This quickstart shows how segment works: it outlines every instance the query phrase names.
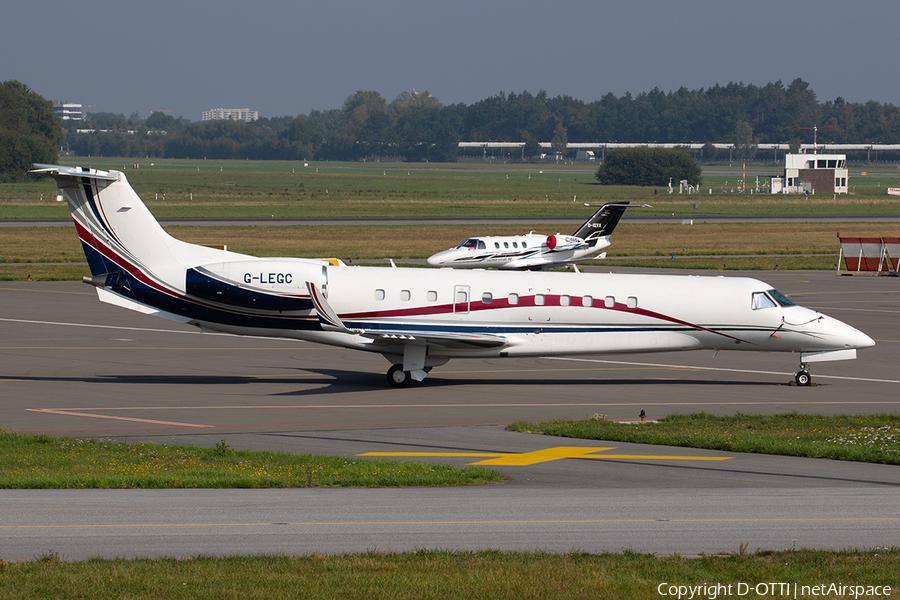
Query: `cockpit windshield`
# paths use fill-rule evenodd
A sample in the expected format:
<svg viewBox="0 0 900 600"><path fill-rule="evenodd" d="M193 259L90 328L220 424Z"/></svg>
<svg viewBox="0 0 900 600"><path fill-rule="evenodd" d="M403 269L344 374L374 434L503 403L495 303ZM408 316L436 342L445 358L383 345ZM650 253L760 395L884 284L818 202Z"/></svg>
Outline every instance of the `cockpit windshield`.
<svg viewBox="0 0 900 600"><path fill-rule="evenodd" d="M752 309L755 310L775 307L779 305L783 307L795 306L795 304L783 294L774 289L770 289L765 292L754 292L752 295Z"/></svg>
<svg viewBox="0 0 900 600"><path fill-rule="evenodd" d="M768 290L768 294L774 298L781 306L785 307L797 305L780 292L774 289Z"/></svg>
<svg viewBox="0 0 900 600"><path fill-rule="evenodd" d="M456 247L458 249L464 248L475 249L485 249L486 247L484 242L476 238L467 239Z"/></svg>

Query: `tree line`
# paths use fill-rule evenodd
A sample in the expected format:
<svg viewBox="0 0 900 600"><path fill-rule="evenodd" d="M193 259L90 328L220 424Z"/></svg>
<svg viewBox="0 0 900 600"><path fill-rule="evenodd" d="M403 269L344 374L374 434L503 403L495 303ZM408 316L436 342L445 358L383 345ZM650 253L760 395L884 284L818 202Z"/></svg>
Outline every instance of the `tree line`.
<svg viewBox="0 0 900 600"><path fill-rule="evenodd" d="M524 142L524 152L516 152L513 158L532 157L542 152L539 142L552 142L554 151L565 152L566 142L695 143L730 142L738 145L739 158L753 158L758 143L788 143L795 145L812 142L812 131L798 131L798 127L832 127L819 133L819 143L890 143L900 141L900 108L879 102L849 103L840 98L820 103L808 83L799 78L785 86L780 80L763 86L730 83L705 89L663 92L657 88L632 96L629 92L620 97L610 93L591 103L563 95L551 97L544 91L501 94L473 103L445 105L427 92L404 92L389 102L375 91L359 91L348 97L340 109L314 110L307 114L259 119L252 122L220 121L194 122L157 112L142 120L136 112L129 117L106 113L95 114L88 122L67 121L65 134L58 141L62 148L77 155L170 158L321 160L360 160L377 157L411 161L454 161L460 156L459 141ZM716 150L708 145L702 159L716 160ZM75 129L95 129L90 133L78 133Z"/></svg>
<svg viewBox="0 0 900 600"><path fill-rule="evenodd" d="M64 136L59 119L54 116L52 103L48 101L22 83L11 80L0 83L0 182L21 181L33 163L55 163L58 157L57 141Z"/></svg>

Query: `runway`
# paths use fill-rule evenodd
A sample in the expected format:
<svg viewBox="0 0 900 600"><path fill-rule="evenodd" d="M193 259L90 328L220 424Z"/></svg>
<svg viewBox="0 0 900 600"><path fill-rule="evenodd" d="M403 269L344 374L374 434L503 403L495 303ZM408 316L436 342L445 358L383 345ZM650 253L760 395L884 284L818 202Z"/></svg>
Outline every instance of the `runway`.
<svg viewBox="0 0 900 600"><path fill-rule="evenodd" d="M347 456L391 452L432 454L414 458L461 465L489 459L510 479L505 484L453 489L371 490L129 490L1 491L0 560L26 559L51 549L73 560L93 556L188 556L201 554L336 552L425 548L479 548L700 553L751 548L900 546L900 471L897 467L624 444L565 440L504 431L510 421L582 418L601 412L611 419L635 419L642 408L652 418L672 413L896 413L899 405L900 311L896 277L838 277L832 272L775 272L749 274L770 283L799 303L837 317L872 335L878 346L860 352L859 360L813 365L814 388L790 386L799 358L790 355L712 352L558 358L454 361L433 371L424 382L397 391L384 383L387 362L379 356L282 340L200 334L187 327L101 304L90 287L80 283L0 282L0 394L3 398L1 428L27 433L211 446L223 439L232 447Z"/></svg>

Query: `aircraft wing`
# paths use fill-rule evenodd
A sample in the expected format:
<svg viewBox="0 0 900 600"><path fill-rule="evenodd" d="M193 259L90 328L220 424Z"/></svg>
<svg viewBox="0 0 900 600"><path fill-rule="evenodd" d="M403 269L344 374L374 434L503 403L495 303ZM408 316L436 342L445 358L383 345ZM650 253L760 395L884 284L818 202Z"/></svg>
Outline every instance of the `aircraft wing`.
<svg viewBox="0 0 900 600"><path fill-rule="evenodd" d="M389 344L402 343L417 343L456 349L475 348L499 348L509 344L509 340L502 336L488 334L421 331L409 330L405 329L392 331L388 329L359 330L355 333L374 340L376 344L381 343Z"/></svg>
<svg viewBox="0 0 900 600"><path fill-rule="evenodd" d="M306 282L319 318L319 322L324 329L362 336L373 340L377 344L386 344L409 343L459 349L464 348L487 348L507 346L510 342L506 337L491 334L447 332L428 330L417 331L413 328L393 329L389 327L381 327L377 329L361 328L350 328L340 318L327 301L319 286L312 282Z"/></svg>

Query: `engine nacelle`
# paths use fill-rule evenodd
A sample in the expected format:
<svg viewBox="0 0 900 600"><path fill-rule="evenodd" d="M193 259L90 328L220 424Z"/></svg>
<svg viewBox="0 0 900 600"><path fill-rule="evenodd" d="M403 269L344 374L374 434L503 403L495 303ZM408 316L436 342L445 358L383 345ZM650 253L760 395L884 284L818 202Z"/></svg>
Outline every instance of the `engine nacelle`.
<svg viewBox="0 0 900 600"><path fill-rule="evenodd" d="M308 310L314 307L305 283L310 280L322 288L327 297L327 268L323 261L285 258L225 262L205 265L187 269L185 277L185 291L192 296L219 303L253 309L284 311Z"/></svg>
<svg viewBox="0 0 900 600"><path fill-rule="evenodd" d="M545 244L548 249L552 251L558 251L576 248L584 243L583 239L573 236L565 236L558 234L548 236Z"/></svg>

